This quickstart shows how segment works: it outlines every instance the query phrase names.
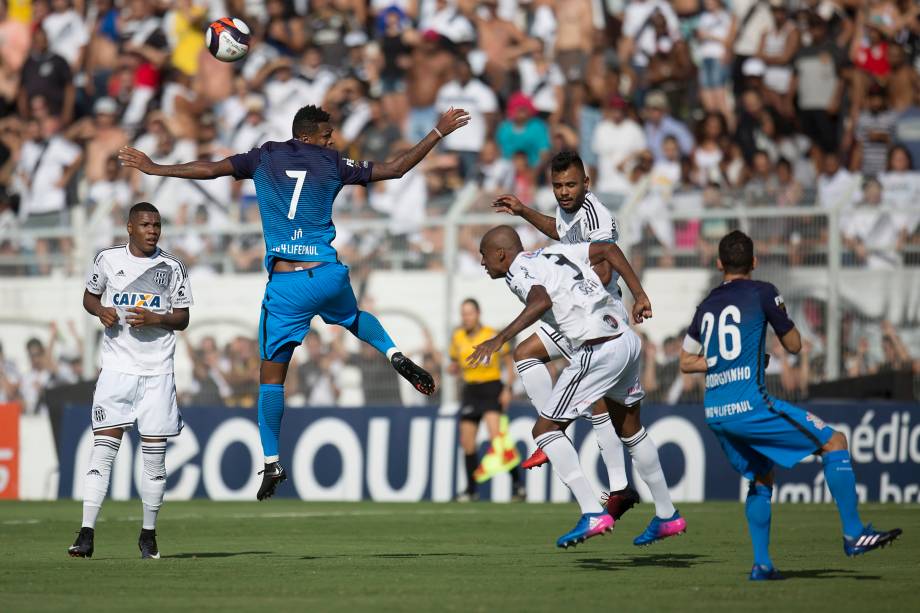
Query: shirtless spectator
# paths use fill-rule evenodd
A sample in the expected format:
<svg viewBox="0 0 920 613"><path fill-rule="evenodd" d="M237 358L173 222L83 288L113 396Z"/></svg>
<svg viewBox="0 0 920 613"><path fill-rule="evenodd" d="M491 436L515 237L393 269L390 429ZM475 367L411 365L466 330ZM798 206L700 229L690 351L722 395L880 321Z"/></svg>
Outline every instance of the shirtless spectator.
<svg viewBox="0 0 920 613"><path fill-rule="evenodd" d="M556 60L560 67L567 82L572 83L580 82L585 78L588 60L594 47L595 29L593 20L592 5L590 0L555 0L556 16L558 21L555 46Z"/></svg>
<svg viewBox="0 0 920 613"><path fill-rule="evenodd" d="M903 47L899 45L891 45L888 50L888 55L891 71L888 79L887 92L887 108L896 111L903 111L912 105L915 96L920 90L920 75L915 67L909 63L909 59Z"/></svg>
<svg viewBox="0 0 920 613"><path fill-rule="evenodd" d="M486 56L485 75L492 89L500 94L508 94L510 72L516 68L517 59L534 49L534 43L513 23L500 17L497 12L498 8L498 0L486 0L479 3L480 9L476 13L475 25L477 29L478 37L477 46Z"/></svg>
<svg viewBox="0 0 920 613"><path fill-rule="evenodd" d="M106 168L108 161L118 150L129 142L129 134L118 124L118 104L113 98L105 97L96 100L93 109L93 117L87 117L75 123L67 133L67 138L84 146L86 164L84 168L86 179L91 183L105 179L106 173Z"/></svg>
<svg viewBox="0 0 920 613"><path fill-rule="evenodd" d="M417 142L424 138L437 121L439 115L435 103L439 89L452 78L455 61L453 54L448 49L448 41L435 31L429 30L424 32L413 48L411 65L407 73L408 98L410 106L406 141Z"/></svg>

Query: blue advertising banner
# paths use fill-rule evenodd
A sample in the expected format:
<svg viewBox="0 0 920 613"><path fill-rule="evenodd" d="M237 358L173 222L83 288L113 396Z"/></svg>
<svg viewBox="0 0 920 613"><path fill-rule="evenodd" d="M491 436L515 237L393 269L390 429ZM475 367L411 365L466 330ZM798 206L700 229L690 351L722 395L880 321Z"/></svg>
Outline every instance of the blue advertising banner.
<svg viewBox="0 0 920 613"><path fill-rule="evenodd" d="M280 455L290 477L276 494L309 500L448 501L465 486L462 456L458 448L456 415L437 408L366 408L358 409L289 409L284 416ZM186 426L179 438L171 439L167 450L168 499L208 498L218 500L252 500L261 480L262 456L255 410L215 408L187 408L182 411ZM848 436L861 501L920 502L920 413L916 404L862 403L858 404L812 404L805 407ZM714 436L705 425L702 407L696 405L668 406L649 405L642 408L643 422L660 450L662 464L675 501L741 499L747 488L742 478L732 470ZM80 498L92 446L88 408L70 408L64 412L60 441L60 498ZM778 469L776 495L780 502L830 502L819 462L813 456L791 470ZM142 466L137 436L125 437L114 469L110 495L117 500L136 497ZM568 430L596 490L608 490L606 472L589 422L581 419ZM567 501L570 493L547 466L526 472L527 499L532 502ZM512 407L510 434L525 455L534 449L530 433L536 414L528 407ZM507 501L511 497L510 476L500 475L479 489L484 499ZM647 501L648 491L630 468L631 481Z"/></svg>

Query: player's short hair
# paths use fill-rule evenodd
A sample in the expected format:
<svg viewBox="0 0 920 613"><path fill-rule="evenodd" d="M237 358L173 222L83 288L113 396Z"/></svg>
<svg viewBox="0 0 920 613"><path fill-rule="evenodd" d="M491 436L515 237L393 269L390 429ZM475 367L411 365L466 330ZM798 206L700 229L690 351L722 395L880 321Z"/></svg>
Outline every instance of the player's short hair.
<svg viewBox="0 0 920 613"><path fill-rule="evenodd" d="M551 161L551 172L554 173L562 172L574 166L580 171L582 175L586 175L583 161L577 152L573 150L563 150L554 155Z"/></svg>
<svg viewBox="0 0 920 613"><path fill-rule="evenodd" d="M475 309L478 314L481 310L479 303L476 299L472 298L466 298L462 303L462 305L469 304Z"/></svg>
<svg viewBox="0 0 920 613"><path fill-rule="evenodd" d="M753 270L754 248L752 239L746 234L739 230L734 230L722 238L719 244L719 258L722 264L724 272L735 274L745 274Z"/></svg>
<svg viewBox="0 0 920 613"><path fill-rule="evenodd" d="M159 215L160 214L157 208L152 204L148 202L139 202L132 206L129 212L129 220L133 219L139 214L143 212L147 212L154 213Z"/></svg>
<svg viewBox="0 0 920 613"><path fill-rule="evenodd" d="M330 122L330 114L320 107L313 105L308 105L299 109L294 118L292 124L292 133L294 138L298 138L315 134L318 129L320 123Z"/></svg>

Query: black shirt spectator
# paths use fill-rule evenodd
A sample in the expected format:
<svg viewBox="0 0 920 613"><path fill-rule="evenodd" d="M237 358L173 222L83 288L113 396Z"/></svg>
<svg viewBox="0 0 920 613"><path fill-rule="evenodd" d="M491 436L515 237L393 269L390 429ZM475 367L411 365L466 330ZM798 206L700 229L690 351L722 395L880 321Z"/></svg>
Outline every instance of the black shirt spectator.
<svg viewBox="0 0 920 613"><path fill-rule="evenodd" d="M74 92L72 82L73 76L70 66L64 58L51 52L48 46L47 36L42 29L38 27L33 35L31 51L23 67L19 106L19 114L25 117L29 116L29 101L39 96L45 99L50 115L60 116L64 119L63 123L69 123L73 102Z"/></svg>

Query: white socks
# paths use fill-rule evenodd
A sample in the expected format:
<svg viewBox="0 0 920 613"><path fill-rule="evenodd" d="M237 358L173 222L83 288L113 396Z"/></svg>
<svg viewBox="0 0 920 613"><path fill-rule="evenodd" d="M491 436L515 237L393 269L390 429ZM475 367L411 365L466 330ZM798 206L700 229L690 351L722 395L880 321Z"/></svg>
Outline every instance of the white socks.
<svg viewBox="0 0 920 613"><path fill-rule="evenodd" d="M82 527L94 528L103 501L107 493L112 467L122 440L113 437L96 435L94 441L89 467L84 483L83 508L83 516Z"/></svg>
<svg viewBox="0 0 920 613"><path fill-rule="evenodd" d="M142 528L146 530L155 530L157 515L163 500L166 483L165 454L167 444L166 441L153 442L141 440L143 463L143 475L140 486L140 494L143 505L143 521Z"/></svg>
<svg viewBox="0 0 920 613"><path fill-rule="evenodd" d="M544 363L540 359L531 358L515 362L515 367L528 397L538 413L544 408L552 393L552 380L549 371Z"/></svg>
<svg viewBox="0 0 920 613"><path fill-rule="evenodd" d="M621 439L631 455L638 474L649 488L656 508L656 515L662 519L669 519L675 512L660 463L657 447L648 435L643 426L634 436Z"/></svg>
<svg viewBox="0 0 920 613"><path fill-rule="evenodd" d="M628 484L626 470L625 458L621 441L617 435L608 412L600 415L592 415L591 419L596 440L608 472L610 491L613 492L625 489Z"/></svg>
<svg viewBox="0 0 920 613"><path fill-rule="evenodd" d="M589 513L599 513L605 511L600 504L598 496L589 483L581 468L577 452L571 442L562 431L551 431L535 437L535 442L547 455L556 474L570 490L576 499L581 509L582 514Z"/></svg>

